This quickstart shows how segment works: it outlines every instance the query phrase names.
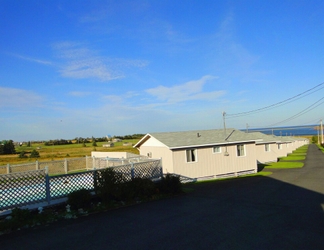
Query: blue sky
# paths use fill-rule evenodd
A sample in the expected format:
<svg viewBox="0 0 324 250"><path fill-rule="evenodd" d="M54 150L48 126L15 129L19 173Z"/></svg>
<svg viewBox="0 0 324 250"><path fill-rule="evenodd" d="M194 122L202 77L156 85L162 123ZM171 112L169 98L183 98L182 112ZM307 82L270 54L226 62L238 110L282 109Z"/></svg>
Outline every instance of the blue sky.
<svg viewBox="0 0 324 250"><path fill-rule="evenodd" d="M324 82L324 1L274 1L206 0L186 1L123 1L69 1L63 0L37 1L0 0L0 139L27 140L71 139L77 137L84 137L170 131L223 128L222 112L226 112L226 126L235 128L256 127L314 124L323 118L321 101L324 92L322 85L309 94L273 108L238 116L232 115L258 109L275 104L304 92ZM308 107L312 108L293 119L288 119Z"/></svg>

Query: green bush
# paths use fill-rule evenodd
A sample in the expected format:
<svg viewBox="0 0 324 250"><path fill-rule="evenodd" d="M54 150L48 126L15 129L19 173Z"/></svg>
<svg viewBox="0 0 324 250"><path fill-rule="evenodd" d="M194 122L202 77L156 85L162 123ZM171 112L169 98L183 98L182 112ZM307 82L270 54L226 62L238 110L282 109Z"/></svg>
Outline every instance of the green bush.
<svg viewBox="0 0 324 250"><path fill-rule="evenodd" d="M180 177L174 175L168 174L164 177L163 177L161 181L157 183L157 187L161 193L170 194L177 194L182 192L182 185L180 181Z"/></svg>
<svg viewBox="0 0 324 250"><path fill-rule="evenodd" d="M69 194L67 203L71 206L72 209L87 208L90 206L91 202L92 196L89 190L85 189L79 189L81 190L74 191Z"/></svg>
<svg viewBox="0 0 324 250"><path fill-rule="evenodd" d="M40 157L40 155L38 151L34 149L34 151L33 149L30 155L30 158L36 158Z"/></svg>
<svg viewBox="0 0 324 250"><path fill-rule="evenodd" d="M25 151L22 151L20 152L18 157L21 158L27 158L26 153Z"/></svg>
<svg viewBox="0 0 324 250"><path fill-rule="evenodd" d="M124 189L126 192L124 196L129 200L129 199L133 200L140 199L148 199L152 197L156 192L155 184L149 179L135 178L134 178L126 184L126 188Z"/></svg>
<svg viewBox="0 0 324 250"><path fill-rule="evenodd" d="M95 180L95 190L97 195L101 198L103 202L109 202L112 200L122 200L124 194L125 182L125 178L124 178L122 173L118 173L113 170L114 169L108 168L98 173L97 174Z"/></svg>
<svg viewBox="0 0 324 250"><path fill-rule="evenodd" d="M19 227L24 227L31 226L33 223L33 218L31 213L29 209L26 209L14 208L11 213L12 219L7 221L9 225L7 225L11 230L21 228Z"/></svg>

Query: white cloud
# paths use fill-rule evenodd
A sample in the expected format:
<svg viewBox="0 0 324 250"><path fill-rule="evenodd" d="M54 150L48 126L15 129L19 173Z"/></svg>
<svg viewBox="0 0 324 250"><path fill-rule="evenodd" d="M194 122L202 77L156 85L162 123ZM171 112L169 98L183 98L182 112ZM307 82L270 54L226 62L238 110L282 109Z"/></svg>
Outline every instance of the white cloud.
<svg viewBox="0 0 324 250"><path fill-rule="evenodd" d="M21 89L12 88L0 87L0 107L19 108L26 108L30 107L41 106L43 99L42 97L30 91L25 90Z"/></svg>
<svg viewBox="0 0 324 250"><path fill-rule="evenodd" d="M203 87L208 80L216 79L217 77L207 75L197 80L193 80L185 83L181 85L177 85L170 87L160 86L146 90L147 93L155 97L159 100L164 101L168 103L177 103L192 100L214 100L219 97L225 93L224 91L219 91L203 92Z"/></svg>
<svg viewBox="0 0 324 250"><path fill-rule="evenodd" d="M34 62L39 64L48 65L52 65L52 62L50 61L43 60L35 58L28 57L16 54L11 54L12 56L28 61Z"/></svg>
<svg viewBox="0 0 324 250"><path fill-rule="evenodd" d="M61 42L63 43L58 43L53 46L57 53L59 58L63 60L61 67L60 72L63 77L75 78L79 79L90 78L98 79L101 81L110 81L116 79L125 77L125 72L126 68L133 67L145 67L148 63L145 61L139 60L119 59L106 57L97 55L96 51L92 51L85 47L81 44L68 42Z"/></svg>
<svg viewBox="0 0 324 250"><path fill-rule="evenodd" d="M82 97L87 96L91 94L91 92L87 92L77 91L73 91L69 92L69 95L77 97Z"/></svg>

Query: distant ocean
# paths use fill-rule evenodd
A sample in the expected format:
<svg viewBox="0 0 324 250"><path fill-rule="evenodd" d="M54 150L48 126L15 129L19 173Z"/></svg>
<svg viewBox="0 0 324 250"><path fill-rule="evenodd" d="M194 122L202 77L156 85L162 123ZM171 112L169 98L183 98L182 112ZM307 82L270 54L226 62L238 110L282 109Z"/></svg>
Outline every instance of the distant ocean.
<svg viewBox="0 0 324 250"><path fill-rule="evenodd" d="M318 125L310 125L306 126L297 126L283 127L267 128L249 129L249 131L254 132L259 131L257 132L261 132L265 134L272 134L278 136L291 136L310 135L316 135L318 134L318 130L316 130L316 127L320 126ZM246 131L246 129L244 130L241 131Z"/></svg>

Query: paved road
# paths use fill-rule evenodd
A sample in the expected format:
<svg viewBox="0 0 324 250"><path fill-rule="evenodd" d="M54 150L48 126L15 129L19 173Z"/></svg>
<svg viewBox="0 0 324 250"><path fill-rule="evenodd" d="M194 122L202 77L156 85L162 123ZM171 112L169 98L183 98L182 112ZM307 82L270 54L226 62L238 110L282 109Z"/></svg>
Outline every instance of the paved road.
<svg viewBox="0 0 324 250"><path fill-rule="evenodd" d="M11 249L273 249L324 249L324 214L323 210L324 202L324 154L314 145L310 145L305 162L305 166L301 169L269 170L274 173L267 177L241 178L210 183L195 185L195 190L189 194L185 195L97 214L71 221L64 221L40 228L20 231L7 235L0 236L0 250Z"/></svg>

